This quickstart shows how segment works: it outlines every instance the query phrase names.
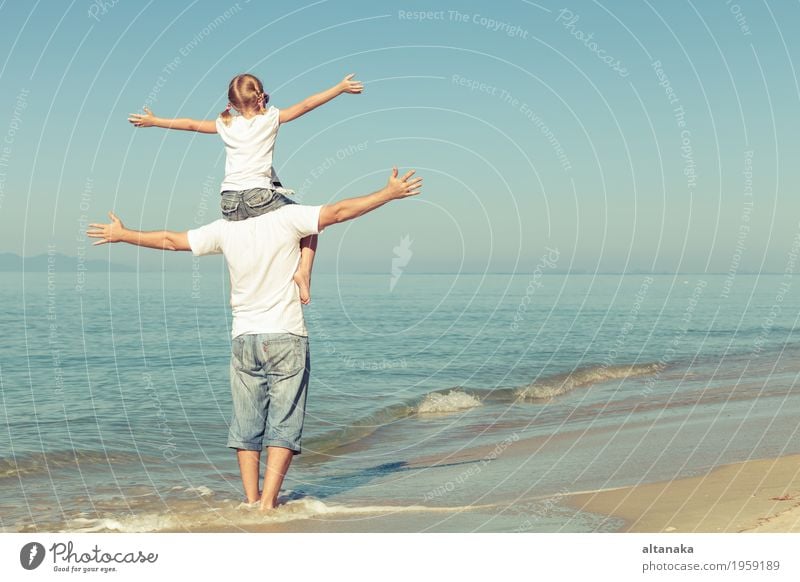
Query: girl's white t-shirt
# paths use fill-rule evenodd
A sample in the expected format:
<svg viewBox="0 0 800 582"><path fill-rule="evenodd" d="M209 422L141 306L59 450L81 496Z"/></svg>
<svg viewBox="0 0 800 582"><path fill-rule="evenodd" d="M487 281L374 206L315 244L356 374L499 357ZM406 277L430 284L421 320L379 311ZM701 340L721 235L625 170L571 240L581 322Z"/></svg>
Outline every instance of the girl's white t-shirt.
<svg viewBox="0 0 800 582"><path fill-rule="evenodd" d="M258 114L248 120L240 115L233 116L228 126L218 117L216 121L216 128L225 145L226 151L225 177L221 186L221 191L238 191L253 188L271 188L274 179L273 162L273 150L279 127L279 108L269 107L264 114Z"/></svg>

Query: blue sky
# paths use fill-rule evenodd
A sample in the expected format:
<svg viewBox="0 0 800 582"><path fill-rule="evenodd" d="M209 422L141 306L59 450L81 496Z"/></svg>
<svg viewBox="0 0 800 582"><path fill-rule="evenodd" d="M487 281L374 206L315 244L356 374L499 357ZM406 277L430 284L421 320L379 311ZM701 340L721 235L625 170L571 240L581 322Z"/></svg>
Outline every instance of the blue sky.
<svg viewBox="0 0 800 582"><path fill-rule="evenodd" d="M213 118L225 107L228 80L244 70L260 76L277 107L289 105L353 72L366 83L364 95L343 97L280 129L275 164L285 184L300 191L303 203L318 204L380 188L392 164L417 168L426 179L423 197L391 205L355 223L325 232L319 244L318 271L388 271L395 246L408 234L413 255L408 271L531 271L549 247L560 250L560 269L687 271L783 271L800 221L798 196L798 40L789 25L800 17L798 3L645 1L641 2L441 2L369 3L332 0L292 4L245 2L56 2L0 3L0 238L0 251L35 256L52 246L67 255L83 253L146 267L162 264L158 252L118 247L87 248L79 233L85 221L101 220L113 208L130 227L183 230L218 217L217 193L225 165L219 137L130 127L125 118L147 102L157 115Z"/></svg>

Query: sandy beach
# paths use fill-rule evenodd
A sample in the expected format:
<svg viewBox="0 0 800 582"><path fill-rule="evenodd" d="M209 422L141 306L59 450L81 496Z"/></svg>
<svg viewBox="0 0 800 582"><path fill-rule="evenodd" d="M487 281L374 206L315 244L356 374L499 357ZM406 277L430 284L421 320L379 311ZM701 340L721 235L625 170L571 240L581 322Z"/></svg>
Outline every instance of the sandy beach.
<svg viewBox="0 0 800 582"><path fill-rule="evenodd" d="M574 508L624 519L626 524L622 531L637 532L700 532L704 533L725 532L800 532L800 455L789 455L784 457L754 460L718 467L701 476L656 483L571 495L564 501Z"/></svg>

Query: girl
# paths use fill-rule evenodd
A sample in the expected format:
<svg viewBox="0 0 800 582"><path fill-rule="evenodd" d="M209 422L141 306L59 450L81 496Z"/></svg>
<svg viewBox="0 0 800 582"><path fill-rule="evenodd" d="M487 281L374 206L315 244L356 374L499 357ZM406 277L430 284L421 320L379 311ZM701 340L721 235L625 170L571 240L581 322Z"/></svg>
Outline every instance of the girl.
<svg viewBox="0 0 800 582"><path fill-rule="evenodd" d="M364 89L361 82L353 80L354 74L347 75L341 82L327 90L309 97L293 106L279 110L273 106L267 107L269 95L264 92L262 82L251 74L239 74L229 84L227 108L215 120L169 119L155 117L150 109L144 107L144 114L131 114L128 120L136 127L157 127L220 134L226 148L225 177L221 187L221 208L225 220L242 220L263 214L294 202L285 196L294 192L283 188L272 166L274 144L280 124L291 121L344 93L359 94ZM301 259L294 277L302 304L310 303L310 279L318 236L314 235L301 240ZM231 115L231 109L237 110L238 115Z"/></svg>

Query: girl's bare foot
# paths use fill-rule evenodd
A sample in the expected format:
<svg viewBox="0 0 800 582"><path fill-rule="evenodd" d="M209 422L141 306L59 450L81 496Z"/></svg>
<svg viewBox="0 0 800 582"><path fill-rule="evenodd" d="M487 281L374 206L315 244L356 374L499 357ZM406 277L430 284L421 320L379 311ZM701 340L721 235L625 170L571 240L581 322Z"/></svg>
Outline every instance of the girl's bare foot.
<svg viewBox="0 0 800 582"><path fill-rule="evenodd" d="M305 305L310 303L310 273L297 270L292 278L299 288L301 303Z"/></svg>

